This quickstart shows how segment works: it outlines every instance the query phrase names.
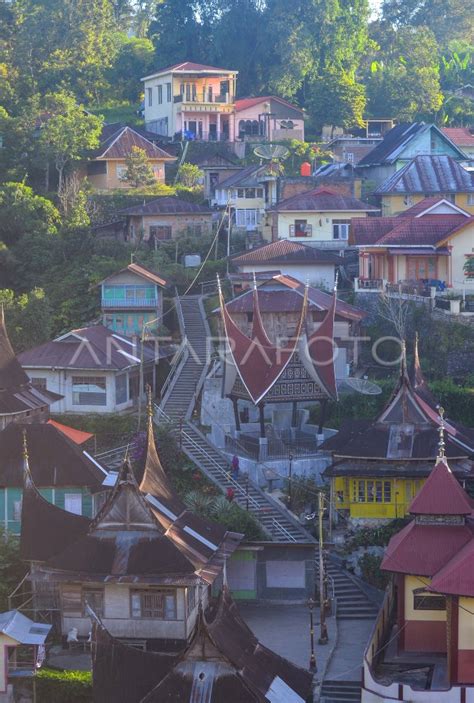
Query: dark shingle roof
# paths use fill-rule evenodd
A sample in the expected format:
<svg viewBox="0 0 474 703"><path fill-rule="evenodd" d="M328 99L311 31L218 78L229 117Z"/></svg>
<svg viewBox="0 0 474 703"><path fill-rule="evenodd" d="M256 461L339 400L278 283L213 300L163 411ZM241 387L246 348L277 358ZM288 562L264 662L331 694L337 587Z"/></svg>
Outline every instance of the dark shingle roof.
<svg viewBox="0 0 474 703"><path fill-rule="evenodd" d="M94 151L92 155L94 159L126 159L130 154L133 147L138 147L144 151L149 159L175 160L175 157L158 147L134 129L128 126L116 128L114 130L115 125L105 125L102 132L100 147Z"/></svg>
<svg viewBox="0 0 474 703"><path fill-rule="evenodd" d="M338 211L378 211L376 207L363 202L353 197L325 187L318 187L318 188L299 194L293 196L276 204L271 210L276 211Z"/></svg>
<svg viewBox="0 0 474 703"><path fill-rule="evenodd" d="M409 163L391 176L381 185L374 192L379 195L390 194L421 193L447 193L474 192L474 177L452 158L446 155L436 156L422 155L416 157Z"/></svg>
<svg viewBox="0 0 474 703"><path fill-rule="evenodd" d="M61 369L89 369L119 371L128 367L140 364L141 351L139 342L135 343L131 340L120 336L102 325L94 325L89 327L73 330L68 334L27 351L19 355L20 362L26 367L46 368L53 367ZM145 344L143 348L144 362L156 361L156 352Z"/></svg>
<svg viewBox="0 0 474 703"><path fill-rule="evenodd" d="M463 214L457 215L426 215L419 217L379 218L379 222L375 225L371 222L366 226L357 219L353 219L351 225L355 245L359 246L376 245L383 245L428 246L435 247L459 229L473 222L474 218L466 218Z"/></svg>
<svg viewBox="0 0 474 703"><path fill-rule="evenodd" d="M125 215L157 215L161 214L165 215L176 214L212 214L212 211L207 207L185 200L174 197L160 197L142 205L135 206L119 211Z"/></svg>
<svg viewBox="0 0 474 703"><path fill-rule="evenodd" d="M252 165L230 176L222 182L217 184L216 188L220 190L236 186L244 186L253 187L258 185L257 175L262 168L262 166Z"/></svg>
<svg viewBox="0 0 474 703"><path fill-rule="evenodd" d="M318 248L287 240L279 240L253 249L243 254L237 255L232 258L234 264L238 266L263 263L268 264L305 264L309 265L320 264L329 264L338 265L342 262L339 256Z"/></svg>

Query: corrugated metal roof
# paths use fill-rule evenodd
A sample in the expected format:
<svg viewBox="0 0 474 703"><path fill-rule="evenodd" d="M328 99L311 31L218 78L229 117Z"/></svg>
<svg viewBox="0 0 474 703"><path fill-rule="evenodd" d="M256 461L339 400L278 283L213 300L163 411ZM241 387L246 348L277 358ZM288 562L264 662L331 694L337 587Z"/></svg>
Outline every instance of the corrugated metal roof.
<svg viewBox="0 0 474 703"><path fill-rule="evenodd" d="M170 197L166 196L157 198L142 205L133 206L120 211L121 214L128 215L133 215L144 216L148 215L171 214L171 215L184 214L190 215L195 214L212 214L212 211L207 207L185 200L172 196Z"/></svg>
<svg viewBox="0 0 474 703"><path fill-rule="evenodd" d="M100 147L93 152L93 159L126 159L130 154L133 147L137 147L143 150L149 159L172 160L174 161L176 158L154 144L137 131L128 126L120 127L113 132L112 125L107 125L103 128Z"/></svg>
<svg viewBox="0 0 474 703"><path fill-rule="evenodd" d="M317 247L313 247L284 239L283 239L258 247L239 255L232 257L233 263L238 266L262 263L269 264L276 263L313 265L318 263L340 265L341 263L341 257L326 251Z"/></svg>
<svg viewBox="0 0 474 703"><path fill-rule="evenodd" d="M279 212L282 211L314 211L318 212L327 211L375 211L379 210L375 206L367 204L356 198L325 187L319 187L293 196L274 205L270 210Z"/></svg>
<svg viewBox="0 0 474 703"><path fill-rule="evenodd" d="M250 97L238 99L235 103L235 111L238 112L249 108L267 101L275 101L287 107L298 111L302 113L302 117L304 111L299 107L279 97L275 96L263 96L261 97Z"/></svg>
<svg viewBox="0 0 474 703"><path fill-rule="evenodd" d="M375 194L379 195L392 194L413 194L417 193L434 194L474 192L474 175L467 171L451 157L446 155L435 156L427 155L421 155L416 157L409 163L395 173L376 189Z"/></svg>
<svg viewBox="0 0 474 703"><path fill-rule="evenodd" d="M12 610L0 614L0 632L15 640L21 644L30 645L43 645L48 634L52 626L47 624L35 622L16 610Z"/></svg>

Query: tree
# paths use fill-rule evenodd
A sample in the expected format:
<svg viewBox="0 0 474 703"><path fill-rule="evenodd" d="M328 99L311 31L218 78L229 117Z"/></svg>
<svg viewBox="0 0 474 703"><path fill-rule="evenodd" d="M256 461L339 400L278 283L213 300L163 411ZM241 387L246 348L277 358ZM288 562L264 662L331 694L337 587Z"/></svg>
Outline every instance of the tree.
<svg viewBox="0 0 474 703"><path fill-rule="evenodd" d="M156 178L145 151L139 147L133 146L130 153L127 157L126 162L126 170L120 180L127 182L131 187L138 188L147 187L156 184Z"/></svg>
<svg viewBox="0 0 474 703"><path fill-rule="evenodd" d="M154 57L154 46L150 39L134 37L128 37L125 35L120 35L120 47L113 65L109 72L108 77L114 91L115 97L132 102L137 102L142 91L141 78L149 73L153 65Z"/></svg>
<svg viewBox="0 0 474 703"><path fill-rule="evenodd" d="M416 117L431 116L438 111L442 104L443 98L440 85L440 77L437 56L437 43L431 31L425 27L414 28L409 26L399 28L396 32L392 29L384 30L378 38L381 47L370 67L367 77L367 87L368 107L372 117L386 117L387 114L400 120L411 121Z"/></svg>
<svg viewBox="0 0 474 703"><path fill-rule="evenodd" d="M47 159L52 159L58 174L58 192L62 188L65 169L73 163L85 157L87 151L97 147L102 129L102 119L86 112L84 108L77 104L73 96L69 93L61 92L46 95L46 107L50 116L41 129L39 144L43 149Z"/></svg>
<svg viewBox="0 0 474 703"><path fill-rule="evenodd" d="M195 188L203 183L204 173L197 165L191 163L185 162L179 167L178 172L178 182L184 186L190 188Z"/></svg>
<svg viewBox="0 0 474 703"><path fill-rule="evenodd" d="M47 341L51 338L52 322L52 314L50 305L43 290L38 287L29 292L16 296L12 290L8 289L0 290L0 302L4 305L6 321L11 342L16 352L20 352Z"/></svg>
<svg viewBox="0 0 474 703"><path fill-rule="evenodd" d="M33 236L44 235L52 236L57 235L60 222L60 217L59 213L51 201L35 194L31 188L22 183L11 182L0 185L0 239L8 246L15 244L22 237L28 234Z"/></svg>
<svg viewBox="0 0 474 703"><path fill-rule="evenodd" d="M406 26L427 27L433 32L439 44L446 46L449 40L458 38L472 40L472 4L463 0L384 0L382 7L383 19L397 28Z"/></svg>
<svg viewBox="0 0 474 703"><path fill-rule="evenodd" d="M312 82L308 90L309 96L308 100L313 121L313 125L319 132L325 124L349 128L362 125L366 101L364 86L356 81L347 73L328 70Z"/></svg>

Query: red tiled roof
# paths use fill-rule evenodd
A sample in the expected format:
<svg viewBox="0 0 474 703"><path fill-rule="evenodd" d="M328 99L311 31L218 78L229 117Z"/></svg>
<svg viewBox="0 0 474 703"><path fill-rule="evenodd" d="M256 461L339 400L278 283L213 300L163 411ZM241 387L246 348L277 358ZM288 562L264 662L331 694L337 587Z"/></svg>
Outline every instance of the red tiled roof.
<svg viewBox="0 0 474 703"><path fill-rule="evenodd" d="M474 134L472 134L469 127L446 127L441 129L445 135L458 146L462 147L465 146L474 146Z"/></svg>
<svg viewBox="0 0 474 703"><path fill-rule="evenodd" d="M238 266L259 263L279 263L284 262L285 264L294 263L312 265L316 263L324 263L337 265L341 263L340 257L317 247L313 247L285 239L283 239L257 247L246 252L232 257L233 262Z"/></svg>
<svg viewBox="0 0 474 703"><path fill-rule="evenodd" d="M376 218L358 219L354 217L351 221L352 235L356 246L384 245L425 246L435 247L440 244L450 236L474 221L474 217L468 218L461 214L457 215L428 215L421 217L378 218L378 223Z"/></svg>
<svg viewBox="0 0 474 703"><path fill-rule="evenodd" d="M430 590L446 594L450 594L466 596L474 596L474 539L471 539L434 577L428 590Z"/></svg>
<svg viewBox="0 0 474 703"><path fill-rule="evenodd" d="M378 211L376 207L363 202L355 198L330 189L326 187L319 187L299 194L297 194L280 202L269 209L275 211Z"/></svg>
<svg viewBox="0 0 474 703"><path fill-rule="evenodd" d="M471 525L419 525L413 520L389 541L381 566L383 570L400 573L431 577L435 574L460 550L473 538L473 530Z"/></svg>
<svg viewBox="0 0 474 703"><path fill-rule="evenodd" d="M156 159L174 161L176 158L157 146L130 127L126 126L109 135L108 130L105 131L106 139L102 142L100 147L93 152L93 159L126 159L130 154L133 147L141 148L146 154L149 159Z"/></svg>
<svg viewBox="0 0 474 703"><path fill-rule="evenodd" d="M438 461L427 480L413 500L409 508L410 513L416 515L469 515L472 511L471 501L452 473L445 459Z"/></svg>
<svg viewBox="0 0 474 703"><path fill-rule="evenodd" d="M156 274L156 273L144 266L136 263L132 263L127 266L119 271L116 272L99 282L103 283L119 274L124 272L129 271L145 279L162 287L166 287L167 282Z"/></svg>
<svg viewBox="0 0 474 703"><path fill-rule="evenodd" d="M399 213L397 216L398 218L416 216L427 210L431 208L438 203L445 201L444 197L438 196L434 196L425 198L419 202L407 209Z"/></svg>
<svg viewBox="0 0 474 703"><path fill-rule="evenodd" d="M235 71L228 69L212 66L187 61L187 62L178 63L164 68L157 71L154 73L174 72L199 71L217 71L225 73L238 73Z"/></svg>
<svg viewBox="0 0 474 703"><path fill-rule="evenodd" d="M278 102L286 106L299 111L303 114L303 110L299 107L279 97L275 96L262 96L260 97L250 97L238 99L235 103L235 111L238 112L249 108L267 101L273 100Z"/></svg>

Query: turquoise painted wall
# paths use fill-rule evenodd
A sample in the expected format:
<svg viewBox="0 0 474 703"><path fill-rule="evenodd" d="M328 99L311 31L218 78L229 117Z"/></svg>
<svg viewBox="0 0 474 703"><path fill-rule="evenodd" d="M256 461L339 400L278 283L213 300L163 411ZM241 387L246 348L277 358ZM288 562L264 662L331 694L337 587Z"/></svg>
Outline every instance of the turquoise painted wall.
<svg viewBox="0 0 474 703"><path fill-rule="evenodd" d="M0 529L5 529L15 534L19 534L21 530L21 506L22 488L14 487L0 488ZM65 494L81 494L82 498L82 514L91 518L93 513L92 496L87 488L65 487L59 488L43 488L38 490L44 498L50 502L63 509L65 504ZM54 491L54 502L53 499L53 489Z"/></svg>

